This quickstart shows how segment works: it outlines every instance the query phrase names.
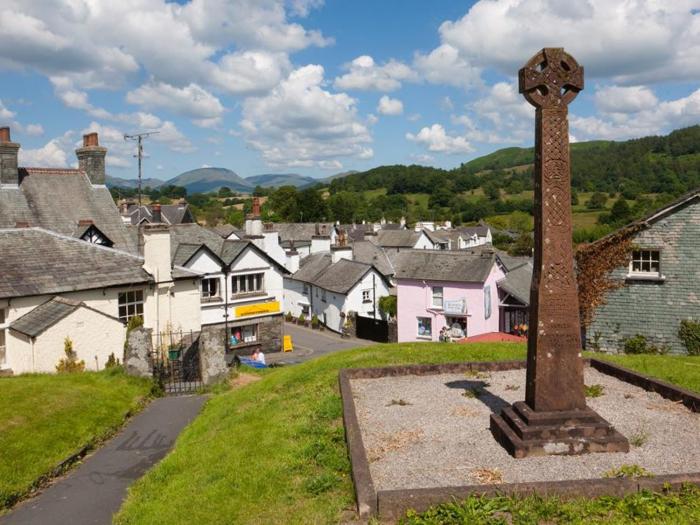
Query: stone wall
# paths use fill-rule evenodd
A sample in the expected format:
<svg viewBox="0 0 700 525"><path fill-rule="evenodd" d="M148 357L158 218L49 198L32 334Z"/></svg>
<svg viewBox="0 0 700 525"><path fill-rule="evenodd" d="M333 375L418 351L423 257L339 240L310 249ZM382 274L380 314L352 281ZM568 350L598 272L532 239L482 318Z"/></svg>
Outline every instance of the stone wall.
<svg viewBox="0 0 700 525"><path fill-rule="evenodd" d="M398 342L398 324L395 319L393 319L388 321L388 343L394 343Z"/></svg>
<svg viewBox="0 0 700 525"><path fill-rule="evenodd" d="M244 344L231 348L237 355L248 355L252 354L255 348L259 348L263 353L280 352L282 349L284 315L280 314L278 315L268 316L229 323L229 330L244 326L257 325L258 329L258 335L256 343ZM215 325L223 328L223 324Z"/></svg>
<svg viewBox="0 0 700 525"><path fill-rule="evenodd" d="M202 381L205 385L210 385L223 380L228 376L229 372L226 360L225 349L226 332L224 325L212 325L202 327L198 345L199 349L199 356Z"/></svg>
<svg viewBox="0 0 700 525"><path fill-rule="evenodd" d="M152 329L141 326L133 329L128 333L126 343L124 350L123 362L126 373L133 376L144 377L151 377L152 373L152 367L151 358L153 350L152 341Z"/></svg>
<svg viewBox="0 0 700 525"><path fill-rule="evenodd" d="M606 303L598 308L586 333L586 349L598 349L608 352L620 352L625 339L639 334L644 335L649 343L661 347L667 347L673 353L679 354L688 352L678 337L680 321L687 318L700 319L700 203L695 202L656 222L636 235L632 243L639 248L660 249L660 268L665 280L655 281L627 280L628 266L620 267L612 273L612 278L622 282L623 286L606 294Z"/></svg>

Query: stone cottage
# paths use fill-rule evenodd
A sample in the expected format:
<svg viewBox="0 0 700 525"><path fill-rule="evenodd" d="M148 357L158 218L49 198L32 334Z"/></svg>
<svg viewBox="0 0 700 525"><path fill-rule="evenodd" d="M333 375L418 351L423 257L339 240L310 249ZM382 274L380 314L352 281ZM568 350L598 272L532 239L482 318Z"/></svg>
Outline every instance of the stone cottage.
<svg viewBox="0 0 700 525"><path fill-rule="evenodd" d="M680 354L687 351L678 336L680 322L684 319L700 320L700 188L685 195L657 211L583 248L578 255L579 273L583 270L593 257L608 258L624 243L629 246L620 262L607 276L611 284L603 296L593 298L597 305L591 311L589 324L586 328L586 348L620 353L626 339L639 335L644 336L649 344ZM591 296L586 294L587 284L579 274L580 301L592 301ZM595 278L586 276L587 281Z"/></svg>

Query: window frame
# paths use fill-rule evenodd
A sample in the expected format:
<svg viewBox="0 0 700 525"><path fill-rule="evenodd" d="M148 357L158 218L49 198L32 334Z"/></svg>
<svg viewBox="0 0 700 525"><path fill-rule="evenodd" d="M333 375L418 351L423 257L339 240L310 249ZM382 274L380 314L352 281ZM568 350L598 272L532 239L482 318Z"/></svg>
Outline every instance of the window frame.
<svg viewBox="0 0 700 525"><path fill-rule="evenodd" d="M630 258L627 277L633 279L663 280L664 276L661 272L661 263L662 253L661 249L655 248L642 248L633 250L630 254ZM646 264L649 269L647 270L643 269ZM656 270L652 269L656 266Z"/></svg>
<svg viewBox="0 0 700 525"><path fill-rule="evenodd" d="M431 286L431 308L444 309L444 286ZM436 298L439 298L439 304L436 304ZM435 291L439 289L440 290L439 294Z"/></svg>
<svg viewBox="0 0 700 525"><path fill-rule="evenodd" d="M231 287L231 297L235 299L241 297L263 295L265 294L265 272L250 272L231 275L230 283ZM251 283L253 283L256 289L251 291L249 288ZM246 291L241 291L242 285L243 283Z"/></svg>
<svg viewBox="0 0 700 525"><path fill-rule="evenodd" d="M432 317L427 317L419 316L415 319L417 319L417 338L432 339ZM420 333L421 325L421 321L427 321L428 332ZM424 325L425 327L425 322Z"/></svg>
<svg viewBox="0 0 700 525"><path fill-rule="evenodd" d="M200 298L204 301L209 301L217 299L220 299L220 277L208 277L201 280L200 291ZM205 282L209 283L214 281L215 285L215 292L216 293L212 294L210 289L207 291L204 290Z"/></svg>
<svg viewBox="0 0 700 525"><path fill-rule="evenodd" d="M363 289L362 292L362 303L364 304L368 303L372 303L371 294L372 289Z"/></svg>
<svg viewBox="0 0 700 525"><path fill-rule="evenodd" d="M121 292L118 292L118 318L123 322L127 323L132 317L141 316L143 319L144 313L144 306L145 302L143 289L139 289L135 290L129 290ZM122 315L122 308L126 309L124 315ZM132 295L132 300L128 299L130 295ZM124 297L125 301L121 301Z"/></svg>

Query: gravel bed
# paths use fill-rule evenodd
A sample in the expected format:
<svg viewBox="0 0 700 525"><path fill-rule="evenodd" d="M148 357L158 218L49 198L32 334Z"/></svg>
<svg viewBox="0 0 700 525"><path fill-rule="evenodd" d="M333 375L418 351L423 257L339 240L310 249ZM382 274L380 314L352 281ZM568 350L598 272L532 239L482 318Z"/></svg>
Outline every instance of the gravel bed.
<svg viewBox="0 0 700 525"><path fill-rule="evenodd" d="M588 399L588 404L631 441L630 453L598 453L579 456L551 456L514 459L493 439L489 429L489 416L492 411L499 412L504 405L524 399L525 370L481 373L476 375L452 374L389 377L373 379L352 379L351 386L372 476L376 490L455 486L460 485L601 478L612 469L627 465L638 465L654 475L700 472L700 415L679 404L587 367L585 371L585 385L602 385L603 396Z"/></svg>

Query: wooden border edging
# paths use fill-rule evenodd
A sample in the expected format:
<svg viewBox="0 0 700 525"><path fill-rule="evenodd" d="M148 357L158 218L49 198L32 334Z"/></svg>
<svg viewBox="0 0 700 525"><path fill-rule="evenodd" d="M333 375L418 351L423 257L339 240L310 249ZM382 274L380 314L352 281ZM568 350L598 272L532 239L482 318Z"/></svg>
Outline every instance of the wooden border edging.
<svg viewBox="0 0 700 525"><path fill-rule="evenodd" d="M344 426L359 516L364 519L374 516L387 520L398 520L409 508L421 513L433 505L463 499L471 495L532 495L556 496L566 499L581 497L591 498L606 495L619 496L644 490L660 491L680 489L682 485L689 483L700 486L700 472L663 475L646 478L607 478L498 484L388 490L376 490L371 475L350 383L351 379L371 379L383 377L413 375L434 375L446 373L461 373L469 371L500 371L526 368L526 361L484 361L436 364L402 365L372 368L340 369L339 374L339 384L342 401ZM694 392L607 361L591 358L584 361L596 370L649 391L655 392L667 399L681 402L693 412L700 412L700 395Z"/></svg>

